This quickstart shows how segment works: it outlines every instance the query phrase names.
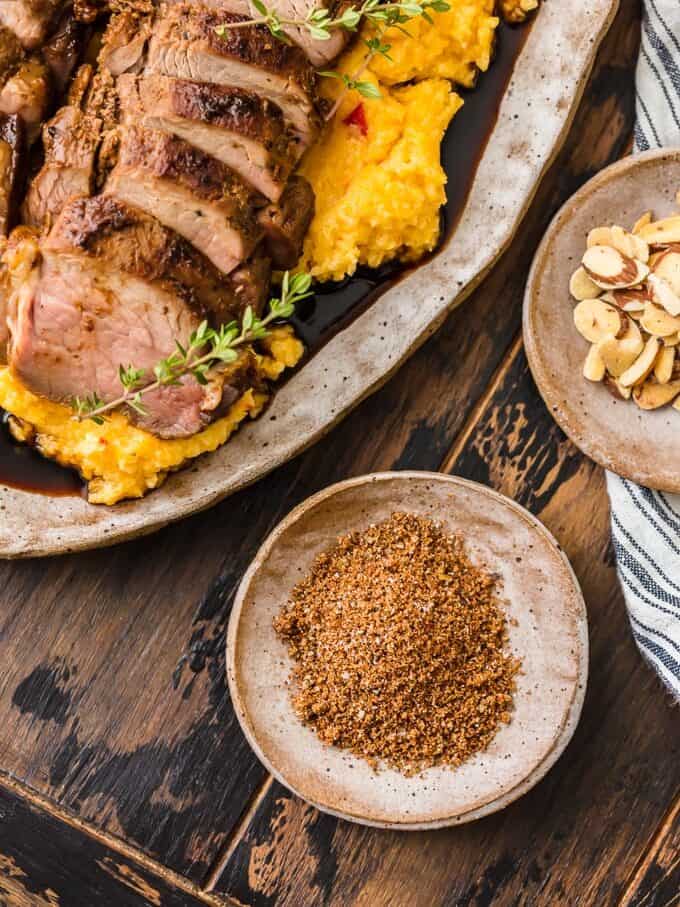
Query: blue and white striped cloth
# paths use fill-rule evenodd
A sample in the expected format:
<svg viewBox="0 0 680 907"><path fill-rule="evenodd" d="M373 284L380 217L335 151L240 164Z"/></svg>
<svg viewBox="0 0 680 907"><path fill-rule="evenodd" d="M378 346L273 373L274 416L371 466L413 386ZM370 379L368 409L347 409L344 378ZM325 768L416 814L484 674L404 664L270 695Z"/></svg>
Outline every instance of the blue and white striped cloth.
<svg viewBox="0 0 680 907"><path fill-rule="evenodd" d="M613 538L619 576L623 587L633 634L640 651L653 667L676 700L680 702L680 495L670 495L649 490L609 473L607 483L611 504ZM636 77L636 105L635 148L639 151L669 145L680 146L680 0L645 0L640 53ZM677 463L680 470L680 449Z"/></svg>

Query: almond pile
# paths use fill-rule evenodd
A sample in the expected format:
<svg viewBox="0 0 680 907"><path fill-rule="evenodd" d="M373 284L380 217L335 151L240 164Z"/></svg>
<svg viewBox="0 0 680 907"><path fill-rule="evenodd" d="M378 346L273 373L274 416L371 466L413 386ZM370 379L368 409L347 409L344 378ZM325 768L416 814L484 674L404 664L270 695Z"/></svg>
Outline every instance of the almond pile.
<svg viewBox="0 0 680 907"><path fill-rule="evenodd" d="M574 311L574 323L580 334L592 344L585 360L583 374L588 380L605 383L614 395L627 400L632 398L641 409L652 410L671 404L680 411L680 218L680 213L655 222L648 211L636 223L630 232L619 226L597 227L590 231L581 265L571 277L569 289L572 296L578 301Z"/></svg>

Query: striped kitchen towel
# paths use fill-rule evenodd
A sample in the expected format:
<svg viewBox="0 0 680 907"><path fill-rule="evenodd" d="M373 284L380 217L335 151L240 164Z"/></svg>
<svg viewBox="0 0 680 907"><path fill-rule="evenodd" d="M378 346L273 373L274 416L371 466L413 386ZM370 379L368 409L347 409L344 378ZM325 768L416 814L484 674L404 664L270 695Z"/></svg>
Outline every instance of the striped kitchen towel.
<svg viewBox="0 0 680 907"><path fill-rule="evenodd" d="M633 635L640 650L676 699L680 702L680 495L668 495L641 487L608 472L607 483L611 503L613 539L619 576L623 587ZM641 47L636 76L636 102L635 147L638 151L669 145L680 146L680 0L644 0ZM680 470L680 449L677 463Z"/></svg>

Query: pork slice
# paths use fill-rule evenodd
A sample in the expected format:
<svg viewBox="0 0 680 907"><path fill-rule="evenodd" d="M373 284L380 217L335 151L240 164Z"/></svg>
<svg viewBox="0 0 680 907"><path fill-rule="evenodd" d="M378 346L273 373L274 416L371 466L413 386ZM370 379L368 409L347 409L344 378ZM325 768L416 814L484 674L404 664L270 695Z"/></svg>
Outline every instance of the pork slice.
<svg viewBox="0 0 680 907"><path fill-rule="evenodd" d="M270 272L268 260L260 257L246 263L228 275L223 275L182 237L142 211L125 204L110 196L94 196L75 200L68 204L57 220L43 245L48 251L85 255L97 259L114 270L151 282L158 282L167 288L175 287L202 317L207 317L216 326L240 317L248 304L260 312L268 289Z"/></svg>
<svg viewBox="0 0 680 907"><path fill-rule="evenodd" d="M263 27L228 28L220 35L217 30L223 25L240 21L240 17L188 4L178 4L165 9L157 24L149 47L146 71L192 81L207 82L254 92L277 104L299 139L300 153L314 140L320 128L320 118L316 103L314 70L298 47L278 41Z"/></svg>
<svg viewBox="0 0 680 907"><path fill-rule="evenodd" d="M135 123L174 135L228 166L259 193L271 201L278 200L294 165L297 148L286 128L281 111L273 103L250 92L219 86L153 75L143 78L125 75L117 80L123 116L126 122Z"/></svg>
<svg viewBox="0 0 680 907"><path fill-rule="evenodd" d="M24 57L24 51L20 42L12 31L0 24L0 81L6 77Z"/></svg>
<svg viewBox="0 0 680 907"><path fill-rule="evenodd" d="M74 17L72 9L68 8L62 15L58 23L56 30L42 50L42 55L49 68L58 91L63 92L75 70L90 35L90 29Z"/></svg>
<svg viewBox="0 0 680 907"><path fill-rule="evenodd" d="M314 214L315 200L313 189L306 179L301 176L295 176L289 182L278 204L266 206L258 213L258 220L265 233L265 247L272 260L274 267L282 270L294 268L301 255L305 236Z"/></svg>
<svg viewBox="0 0 680 907"><path fill-rule="evenodd" d="M9 333L7 320L10 291L9 277L5 265L0 262L0 365L5 365L7 358L7 347L9 339ZM4 246L4 239L0 243Z"/></svg>
<svg viewBox="0 0 680 907"><path fill-rule="evenodd" d="M0 23L14 33L25 49L32 50L41 45L65 4L65 0L0 0Z"/></svg>
<svg viewBox="0 0 680 907"><path fill-rule="evenodd" d="M17 221L20 197L24 186L27 169L27 148L23 121L16 115L4 115L0 116L0 235L6 237ZM0 331L5 317L0 313Z"/></svg>
<svg viewBox="0 0 680 907"><path fill-rule="evenodd" d="M17 114L24 122L29 144L39 135L41 125L47 112L51 99L51 74L46 64L37 58L33 57L21 63L16 71L5 83L0 91L0 113L8 115Z"/></svg>
<svg viewBox="0 0 680 907"><path fill-rule="evenodd" d="M201 318L181 297L144 280L117 272L92 259L44 250L38 265L11 301L10 326L10 365L21 381L35 393L63 403L96 391L104 402L120 397L119 366L132 364L152 377L154 366L174 350L176 339L185 343ZM246 353L236 367L203 386L187 375L175 386L167 386L144 395L145 415L129 413L140 426L163 438L187 437L201 430L221 408L237 398L249 376L249 359Z"/></svg>
<svg viewBox="0 0 680 907"><path fill-rule="evenodd" d="M334 29L329 39L320 39L312 37L306 28L285 24L282 30L295 44L299 46L313 66L319 67L327 64L336 58L346 46L350 33L341 29ZM303 20L312 9L326 8L332 13L337 4L320 0L278 0L273 4L281 18ZM261 13L256 9L250 0L201 0L201 5L218 12L249 18L259 17ZM166 0L169 6L181 4L187 0Z"/></svg>
<svg viewBox="0 0 680 907"><path fill-rule="evenodd" d="M99 58L100 64L108 69L114 77L125 73L135 73L141 71L147 44L151 33L151 18L147 16L140 16L133 10L126 9L113 16L105 32Z"/></svg>
<svg viewBox="0 0 680 907"><path fill-rule="evenodd" d="M257 224L249 193L231 170L178 138L163 133L137 127L125 129L118 162L106 183L105 193L146 212L188 240L220 270L228 274L252 253L263 232Z"/></svg>
<svg viewBox="0 0 680 907"><path fill-rule="evenodd" d="M73 106L66 106L58 111L54 118L47 123L43 130L43 140L45 148L45 161L41 169L31 182L23 207L23 216L26 223L39 228L50 222L71 198L90 194L93 190L97 148L101 138L102 119L92 116Z"/></svg>

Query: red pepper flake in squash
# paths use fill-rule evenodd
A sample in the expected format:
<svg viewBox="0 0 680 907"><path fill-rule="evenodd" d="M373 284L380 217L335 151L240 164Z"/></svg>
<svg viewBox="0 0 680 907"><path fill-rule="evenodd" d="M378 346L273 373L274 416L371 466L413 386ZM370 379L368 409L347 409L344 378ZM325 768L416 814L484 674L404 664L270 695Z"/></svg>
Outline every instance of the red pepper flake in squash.
<svg viewBox="0 0 680 907"><path fill-rule="evenodd" d="M364 104L361 102L343 119L343 123L350 126L356 126L364 137L368 132L368 126Z"/></svg>

